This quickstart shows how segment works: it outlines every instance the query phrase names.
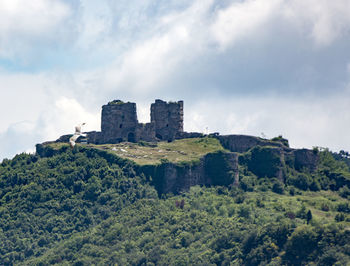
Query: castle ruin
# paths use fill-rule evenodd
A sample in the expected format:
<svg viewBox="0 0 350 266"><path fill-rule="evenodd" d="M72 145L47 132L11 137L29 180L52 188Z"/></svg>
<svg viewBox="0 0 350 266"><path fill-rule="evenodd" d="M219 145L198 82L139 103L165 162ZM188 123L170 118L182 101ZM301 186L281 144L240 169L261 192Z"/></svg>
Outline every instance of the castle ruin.
<svg viewBox="0 0 350 266"><path fill-rule="evenodd" d="M158 99L153 103L151 105L151 123L139 123L137 117L136 104L129 102L125 103L119 100L115 100L107 104L102 106L101 123L101 132L87 132L89 142L98 144L107 143L118 143L126 141L132 142L145 141L159 141L163 140L168 141L172 141L177 138L181 138L184 133L183 128L183 101L173 102L166 102Z"/></svg>

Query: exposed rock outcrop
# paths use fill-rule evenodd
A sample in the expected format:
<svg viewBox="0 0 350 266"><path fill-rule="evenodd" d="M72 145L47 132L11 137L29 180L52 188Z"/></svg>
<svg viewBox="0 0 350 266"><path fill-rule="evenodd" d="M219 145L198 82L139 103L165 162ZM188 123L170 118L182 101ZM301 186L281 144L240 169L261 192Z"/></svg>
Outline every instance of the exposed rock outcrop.
<svg viewBox="0 0 350 266"><path fill-rule="evenodd" d="M253 173L259 177L267 177L271 178L273 177L277 178L281 181L284 181L283 170L285 166L284 153L283 149L279 147L267 147L257 146L252 148L250 152L247 157L248 157L247 162L248 169Z"/></svg>
<svg viewBox="0 0 350 266"><path fill-rule="evenodd" d="M231 151L232 152L238 152L240 153L245 152L256 146L266 146L285 147L282 143L274 141L272 141L253 136L245 135L218 135L216 136L215 136L220 142L223 147Z"/></svg>
<svg viewBox="0 0 350 266"><path fill-rule="evenodd" d="M319 156L317 150L299 149L293 151L294 159L294 165L295 169L299 171L305 168L312 172L316 170L319 160Z"/></svg>
<svg viewBox="0 0 350 266"><path fill-rule="evenodd" d="M319 157L316 151L307 149L292 149L284 144L289 142L282 138L282 141L274 141L252 136L242 135L223 135L225 136L216 135L215 137L219 140L223 147L233 152L243 153L251 150L251 156L250 169L259 176L276 177L283 181L283 171L281 171L286 164L294 168L299 171L303 169L307 169L311 172L316 171Z"/></svg>
<svg viewBox="0 0 350 266"><path fill-rule="evenodd" d="M139 169L140 173L144 174L149 178L151 178L153 183L159 194L172 192L176 194L183 191L189 190L190 187L196 185L232 185L237 182L238 172L238 155L235 153L230 153L219 151L220 152L210 153L201 158L199 162L191 163L176 164L168 162L157 165L151 165L141 166Z"/></svg>

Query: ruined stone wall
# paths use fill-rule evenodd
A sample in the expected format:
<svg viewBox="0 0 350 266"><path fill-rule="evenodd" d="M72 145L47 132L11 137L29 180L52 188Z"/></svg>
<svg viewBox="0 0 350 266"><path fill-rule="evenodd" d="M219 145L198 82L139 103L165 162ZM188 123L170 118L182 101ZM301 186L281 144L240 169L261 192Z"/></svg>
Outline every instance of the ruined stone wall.
<svg viewBox="0 0 350 266"><path fill-rule="evenodd" d="M174 140L176 135L180 132L183 132L183 101L173 102L168 103L164 101L157 99L151 106L151 123L155 123L155 129L156 137L161 140Z"/></svg>
<svg viewBox="0 0 350 266"><path fill-rule="evenodd" d="M124 141L136 142L140 140L146 141L169 140L174 140L177 134L183 132L183 101L168 103L157 99L151 106L151 122L144 124L138 123L136 108L136 103L124 103L119 100L115 100L102 107L101 131L101 135L91 134L90 142L99 143L116 143Z"/></svg>
<svg viewBox="0 0 350 266"><path fill-rule="evenodd" d="M138 123L137 115L136 110L136 104L128 102L129 103L124 103L118 100L111 102L106 105L102 106L101 128L102 132L102 143L117 143L123 141L128 141L135 142L137 133Z"/></svg>
<svg viewBox="0 0 350 266"><path fill-rule="evenodd" d="M240 153L245 152L256 146L269 146L284 147L282 143L263 139L257 137L246 135L222 135L224 136L218 135L220 136L215 136L220 142L223 147L233 152L238 152Z"/></svg>
<svg viewBox="0 0 350 266"><path fill-rule="evenodd" d="M154 123L139 123L138 125L136 137L136 141L140 141L139 140L151 142L156 140L155 135L155 127Z"/></svg>

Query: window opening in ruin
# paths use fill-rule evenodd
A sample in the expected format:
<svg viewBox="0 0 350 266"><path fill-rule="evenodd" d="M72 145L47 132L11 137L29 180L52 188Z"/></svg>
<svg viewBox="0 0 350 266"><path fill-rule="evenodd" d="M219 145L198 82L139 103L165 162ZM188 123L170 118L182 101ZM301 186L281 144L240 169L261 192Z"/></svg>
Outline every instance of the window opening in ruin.
<svg viewBox="0 0 350 266"><path fill-rule="evenodd" d="M166 124L166 128L167 127L170 125Z"/></svg>
<svg viewBox="0 0 350 266"><path fill-rule="evenodd" d="M122 124L120 124L119 128L122 128Z"/></svg>
<svg viewBox="0 0 350 266"><path fill-rule="evenodd" d="M160 134L156 134L156 138L160 139L161 140L162 140L162 136Z"/></svg>

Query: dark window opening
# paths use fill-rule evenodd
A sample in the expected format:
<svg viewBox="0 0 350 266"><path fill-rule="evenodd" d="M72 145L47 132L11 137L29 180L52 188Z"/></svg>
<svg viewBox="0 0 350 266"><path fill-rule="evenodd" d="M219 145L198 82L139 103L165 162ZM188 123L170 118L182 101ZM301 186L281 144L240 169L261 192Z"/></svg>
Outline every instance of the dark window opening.
<svg viewBox="0 0 350 266"><path fill-rule="evenodd" d="M167 127L170 125L166 124L166 128Z"/></svg>
<svg viewBox="0 0 350 266"><path fill-rule="evenodd" d="M156 134L156 138L160 139L161 140L162 140L162 136L160 134Z"/></svg>
<svg viewBox="0 0 350 266"><path fill-rule="evenodd" d="M119 128L122 128L122 124L120 124Z"/></svg>

